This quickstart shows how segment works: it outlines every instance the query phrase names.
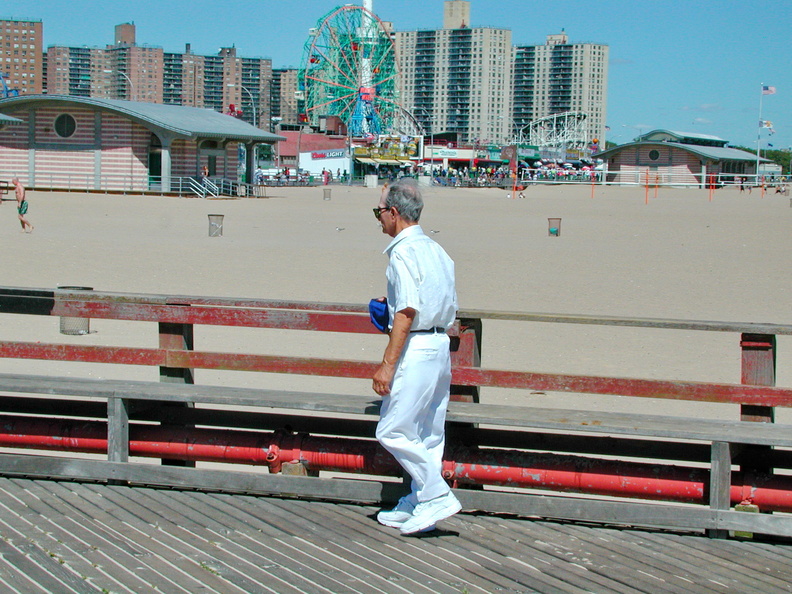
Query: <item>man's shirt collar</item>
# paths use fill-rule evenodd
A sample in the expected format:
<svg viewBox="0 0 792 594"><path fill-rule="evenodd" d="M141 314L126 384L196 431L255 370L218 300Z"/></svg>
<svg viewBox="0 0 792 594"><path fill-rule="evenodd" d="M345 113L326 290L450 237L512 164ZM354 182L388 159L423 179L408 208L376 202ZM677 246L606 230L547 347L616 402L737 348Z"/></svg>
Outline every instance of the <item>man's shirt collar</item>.
<svg viewBox="0 0 792 594"><path fill-rule="evenodd" d="M416 224L415 225L411 225L402 230L399 234L395 236L383 252L384 253L390 255L390 253L397 244L407 238L416 235L422 235L424 234L420 225Z"/></svg>

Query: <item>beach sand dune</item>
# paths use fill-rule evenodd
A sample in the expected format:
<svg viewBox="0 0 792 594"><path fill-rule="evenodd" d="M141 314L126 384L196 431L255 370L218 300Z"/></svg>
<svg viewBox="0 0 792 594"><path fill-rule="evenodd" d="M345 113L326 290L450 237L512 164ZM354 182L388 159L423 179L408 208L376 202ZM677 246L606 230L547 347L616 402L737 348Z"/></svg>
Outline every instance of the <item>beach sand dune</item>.
<svg viewBox="0 0 792 594"><path fill-rule="evenodd" d="M456 263L460 308L633 317L792 324L792 278L789 261L792 253L792 209L786 197L721 189L710 200L707 190L662 189L646 203L644 188L606 187L584 187L536 185L525 190L526 199L513 199L503 190L427 188L422 228L444 246ZM3 285L48 288L64 285L88 286L102 291L244 297L326 302L364 303L384 293L387 237L381 233L371 211L380 190L332 185L330 200L324 200L323 188L271 188L267 199L206 200L189 198L29 192L32 234L21 234L13 203L6 200L0 209ZM488 321L484 329L483 366L544 372L740 383L739 335L733 334L572 325ZM215 351L262 352L378 360L384 338L251 329L200 328L196 348ZM3 316L3 339L124 345L156 346L156 325L93 320L89 336L67 337L57 334L57 319ZM485 399L516 404L594 408L657 408L665 414L690 414L687 403L629 403L628 399L488 390ZM368 393L368 382L198 371L198 382ZM157 370L106 365L63 365L46 362L0 360L0 370L156 379ZM777 384L792 386L792 339L780 336ZM208 214L223 214L223 237L209 237ZM548 217L562 218L560 237L548 236ZM733 409L717 413L733 417Z"/></svg>

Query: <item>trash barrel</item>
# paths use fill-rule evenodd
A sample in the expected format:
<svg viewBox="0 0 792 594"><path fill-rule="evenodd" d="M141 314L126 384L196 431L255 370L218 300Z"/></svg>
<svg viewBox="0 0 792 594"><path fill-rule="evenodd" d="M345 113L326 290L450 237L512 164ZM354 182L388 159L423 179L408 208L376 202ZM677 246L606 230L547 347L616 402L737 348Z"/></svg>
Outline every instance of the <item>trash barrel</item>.
<svg viewBox="0 0 792 594"><path fill-rule="evenodd" d="M323 191L323 199L327 201L332 199L331 198L331 188L324 188Z"/></svg>
<svg viewBox="0 0 792 594"><path fill-rule="evenodd" d="M86 335L90 333L90 318L74 317L61 316L60 319L60 333L66 335ZM71 286L58 286L58 290L71 291L92 291L93 287Z"/></svg>
<svg viewBox="0 0 792 594"><path fill-rule="evenodd" d="M223 234L223 223L224 215L220 214L208 214L209 224L209 237L221 237Z"/></svg>
<svg viewBox="0 0 792 594"><path fill-rule="evenodd" d="M561 218L548 218L548 236L560 236Z"/></svg>

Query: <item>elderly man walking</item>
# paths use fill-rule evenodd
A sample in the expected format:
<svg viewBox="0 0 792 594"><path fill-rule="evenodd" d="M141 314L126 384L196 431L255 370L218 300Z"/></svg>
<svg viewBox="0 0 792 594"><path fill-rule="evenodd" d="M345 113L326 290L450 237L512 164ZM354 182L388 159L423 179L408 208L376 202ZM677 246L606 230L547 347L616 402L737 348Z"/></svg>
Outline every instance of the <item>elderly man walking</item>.
<svg viewBox="0 0 792 594"><path fill-rule="evenodd" d="M376 433L377 439L396 459L412 479L410 493L401 499L393 510L380 512L376 518L384 525L399 528L403 535L432 530L436 523L460 511L461 505L442 477L442 459L445 442L445 420L451 382L450 342L446 332L455 320L457 304L453 261L437 243L424 234L418 223L423 206L420 190L411 178L403 178L385 190L374 213L381 224L383 232L393 238L385 251L389 258L387 273L387 299L390 333L383 359L373 378L373 390L383 397L381 416Z"/></svg>

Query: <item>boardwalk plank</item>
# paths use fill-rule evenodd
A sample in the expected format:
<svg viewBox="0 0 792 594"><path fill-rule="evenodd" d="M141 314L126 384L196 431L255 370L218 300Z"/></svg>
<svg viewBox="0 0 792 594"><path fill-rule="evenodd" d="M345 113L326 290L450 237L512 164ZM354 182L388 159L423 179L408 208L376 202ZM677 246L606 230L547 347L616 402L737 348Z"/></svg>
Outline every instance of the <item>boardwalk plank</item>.
<svg viewBox="0 0 792 594"><path fill-rule="evenodd" d="M725 568L733 569L742 565L738 549L733 549L734 555L724 558L711 554L703 555L697 554L695 548L689 546L681 547L673 546L667 538L660 540L648 533L634 534L629 531L625 531L623 537L648 552L668 558L671 565L683 567L688 572L698 576L697 582L708 584L720 584L738 591L745 591L746 587L755 587L760 584L768 591L772 591L784 585L783 581L778 580L775 576L751 571L746 568L746 575L753 575L753 579L747 580L739 573L729 575L724 572ZM693 539L686 539L688 543Z"/></svg>
<svg viewBox="0 0 792 594"><path fill-rule="evenodd" d="M17 542L0 540L0 554L12 565L31 582L45 592L52 592L69 591L91 593L97 592L96 588L85 581L80 579L35 545L26 541Z"/></svg>
<svg viewBox="0 0 792 594"><path fill-rule="evenodd" d="M179 553L158 541L157 536L169 537L166 533L141 522L135 523L132 517L107 499L113 493L109 490L103 490L97 494L93 489L108 489L100 486L86 485L78 493L63 490L59 495L85 518L94 518L119 538L126 538L129 546L141 552L132 558L133 568L142 564L154 572L155 580L151 587L168 588L174 591L193 592L203 587L218 589L226 588L229 592L244 592L211 571L209 567L202 566L187 555ZM126 522L116 517L114 513L133 521ZM53 488L58 489L57 483Z"/></svg>
<svg viewBox="0 0 792 594"><path fill-rule="evenodd" d="M528 589L518 580L513 580L503 577L498 568L494 569L477 556L467 554L459 548L460 534L456 530L441 529L415 537L402 537L396 529L380 526L374 518L378 509L374 508L367 514L358 513L348 529L368 535L383 546L382 552L387 558L383 561L386 567L393 562L399 562L398 566L424 572L429 568L438 579L463 590L467 588L481 588L487 591L502 589L522 591ZM442 574L435 573L442 570Z"/></svg>
<svg viewBox="0 0 792 594"><path fill-rule="evenodd" d="M706 566L696 566L690 563L682 556L670 554L668 550L646 547L640 537L635 535L628 530L609 530L604 531L611 534L613 540L624 550L636 551L630 554L635 559L643 559L647 564L647 572L656 577L663 572L666 580L670 583L682 583L688 592L711 592L720 590L711 579L718 575ZM640 558L635 556L637 551L641 552Z"/></svg>
<svg viewBox="0 0 792 594"><path fill-rule="evenodd" d="M2 504L7 512L0 515L0 533L5 537L9 530L27 533L29 538L37 537L45 549L55 552L58 558L80 575L92 576L90 582L111 592L120 584L125 584L129 591L149 591L152 582L142 579L146 572L132 572L124 566L135 558L105 539L102 546L92 545L85 539L95 542L95 535L104 531L96 524L90 532L87 527L94 521L88 518L75 519L62 505L52 505L50 500L57 499L50 491L37 489L34 482L18 479L3 483ZM13 491L13 501L8 501Z"/></svg>
<svg viewBox="0 0 792 594"><path fill-rule="evenodd" d="M658 558L640 547L633 547L624 542L621 531L593 531L589 528L585 528L579 532L580 540L600 549L604 554L611 555L621 562L623 566L633 568L638 573L647 577L649 581L648 591L652 592L663 591L677 592L681 590L685 592L711 592L711 588L696 583L697 576L672 565Z"/></svg>
<svg viewBox="0 0 792 594"><path fill-rule="evenodd" d="M577 526L557 525L551 523L537 522L529 527L524 525L516 527L519 532L525 531L555 550L556 554L562 557L566 555L589 560L592 568L601 575L623 585L627 585L640 592L673 592L675 589L647 573L641 563L636 563L631 557L622 555L605 546L610 540L604 537L593 542L586 536L585 527Z"/></svg>
<svg viewBox="0 0 792 594"><path fill-rule="evenodd" d="M697 576L672 565L645 550L630 546L622 540L622 532L613 530L594 531L588 530L580 531L581 539L621 559L625 565L631 566L641 573L663 584L652 587L652 591L660 590L694 592L699 591L704 592L713 591L706 586L696 584Z"/></svg>
<svg viewBox="0 0 792 594"><path fill-rule="evenodd" d="M470 592L489 592L495 589L511 590L511 585L494 573L481 571L478 565L469 559L447 554L444 545L459 538L456 533L447 531L438 531L419 538L402 537L397 529L382 526L375 519L380 508L343 506L335 506L337 520L343 530L360 534L365 538L366 546L379 554L374 560L386 570L391 569L406 578L420 581L420 574L433 579L444 587L433 585L439 591L457 592L466 590Z"/></svg>
<svg viewBox="0 0 792 594"><path fill-rule="evenodd" d="M633 530L500 516L460 514L442 523L443 529L424 537L405 537L375 522L376 508L349 504L132 487L0 478L0 592L35 594L46 592L200 592L224 594L236 592L428 593L543 592L585 591L590 592L792 592L792 545L785 542L720 541L683 533Z"/></svg>
<svg viewBox="0 0 792 594"><path fill-rule="evenodd" d="M634 588L617 582L610 578L599 575L592 565L591 561L567 549L561 550L545 542L534 539L515 539L512 531L498 518L487 518L482 524L471 526L470 538L487 538L489 545L505 556L529 564L537 562L543 563L543 569L546 573L575 586L594 591L605 589L612 592L634 592Z"/></svg>
<svg viewBox="0 0 792 594"><path fill-rule="evenodd" d="M0 554L0 591L11 594L51 594L39 585L29 580L24 573L20 571L19 567L13 563L11 559L7 559L4 554Z"/></svg>
<svg viewBox="0 0 792 594"><path fill-rule="evenodd" d="M488 548L489 542L486 538L479 541L468 538L450 544L445 548L461 556L466 555L474 559L480 566L520 585L524 588L531 588L539 591L576 592L584 592L588 590L558 579L544 571L546 567L546 563L526 563L503 557ZM447 521L448 528L458 530L461 535L469 530L469 521L467 516L455 516Z"/></svg>
<svg viewBox="0 0 792 594"><path fill-rule="evenodd" d="M149 591L153 588L163 588L175 592L190 592L194 590L196 583L194 579L190 579L175 567L162 561L161 557L150 547L151 539L141 538L138 530L129 525L117 521L92 502L98 497L85 486L55 483L47 486L62 504L58 508L65 521L68 516L72 521L66 524L68 528L80 533L84 541L103 555L102 567L118 565L125 573L119 576L119 583L134 582L128 575L132 574L145 580L145 587L135 587L139 591ZM34 483L31 488L37 488L38 484Z"/></svg>
<svg viewBox="0 0 792 594"><path fill-rule="evenodd" d="M279 582L274 588L253 578L249 567L242 570L230 555L217 546L217 543L205 540L183 529L177 522L151 512L148 507L138 500L134 491L127 487L104 487L89 485L89 489L96 490L101 488L106 505L106 511L119 521L135 525L138 531L154 542L161 555L169 562L180 566L200 583L222 581L224 587L230 591L238 590L245 593L277 591L287 594L301 592L296 588L292 588L288 582Z"/></svg>
<svg viewBox="0 0 792 594"><path fill-rule="evenodd" d="M454 531L440 530L419 538L405 538L395 529L382 526L378 524L375 517L380 508L361 508L357 506L342 505L336 507L336 511L346 519L342 524L344 528L372 539L382 548L383 553L390 556L395 562L402 563L418 571L427 571L423 568L428 566L437 578L458 591L476 592L513 591L514 585L496 574L485 570L472 560L448 553L443 547L444 541L457 539L460 535ZM422 551L418 555L414 554L416 550Z"/></svg>
<svg viewBox="0 0 792 594"><path fill-rule="evenodd" d="M338 517L329 517L328 511L335 509L335 505L313 505L303 501L269 499L267 507L267 521L290 525L309 526L316 527L317 531L301 533L299 530L294 537L302 546L309 543L335 556L338 564L343 564L344 571L363 583L376 584L383 581L380 587L397 586L381 579L381 572L373 565L379 553L374 543L360 533L358 542L350 544L347 538L338 538L339 530L328 530L327 525L338 526ZM213 499L223 512L233 513L230 508L244 504L246 513L254 515L264 511L255 499L242 500L222 495L216 495ZM436 592L441 583L425 586L415 585L407 590L417 592ZM422 576L429 584L430 576Z"/></svg>
<svg viewBox="0 0 792 594"><path fill-rule="evenodd" d="M341 531L326 527L326 519L311 506L300 506L298 512L291 507L288 500L274 500L284 518L291 518L296 513L310 523L324 526L318 540L312 539L314 546L327 548L328 543L343 553L344 558L353 563L363 557L365 570L375 574L390 573L400 580L410 579L419 583L426 579L434 579L441 583L458 580L460 569L458 560L450 564L444 560L426 558L426 554L415 540L401 538L396 530L379 525L374 518L377 508L356 508L360 515L351 521L344 518L336 518ZM350 544L344 535L352 532L364 540L365 546L355 543ZM488 587L497 587L491 580L484 585Z"/></svg>
<svg viewBox="0 0 792 594"><path fill-rule="evenodd" d="M791 548L760 543L749 543L733 542L705 539L686 539L670 533L664 540L666 545L683 550L690 556L698 560L697 565L709 566L717 565L722 575L738 581L749 590L762 586L769 592L792 592L792 563L782 561L783 557L776 557L776 551L790 552Z"/></svg>
<svg viewBox="0 0 792 594"><path fill-rule="evenodd" d="M164 517L171 517L184 529L208 541L216 541L221 549L239 560L240 564L247 562L251 566L246 568L252 575L261 574L258 579L277 578L306 593L345 592L357 592L334 580L327 574L322 574L308 566L313 561L308 558L298 561L280 552L277 547L273 547L274 538L267 538L267 546L243 537L241 533L256 534L258 540L262 540L261 535L250 522L236 521L229 515L218 514L218 519L227 521L225 527L218 521L214 519L215 513L207 513L207 506L202 504L200 514L187 504L188 494L169 491L159 491L147 490L151 500L156 504L150 508ZM208 524L212 525L215 529L209 529Z"/></svg>

